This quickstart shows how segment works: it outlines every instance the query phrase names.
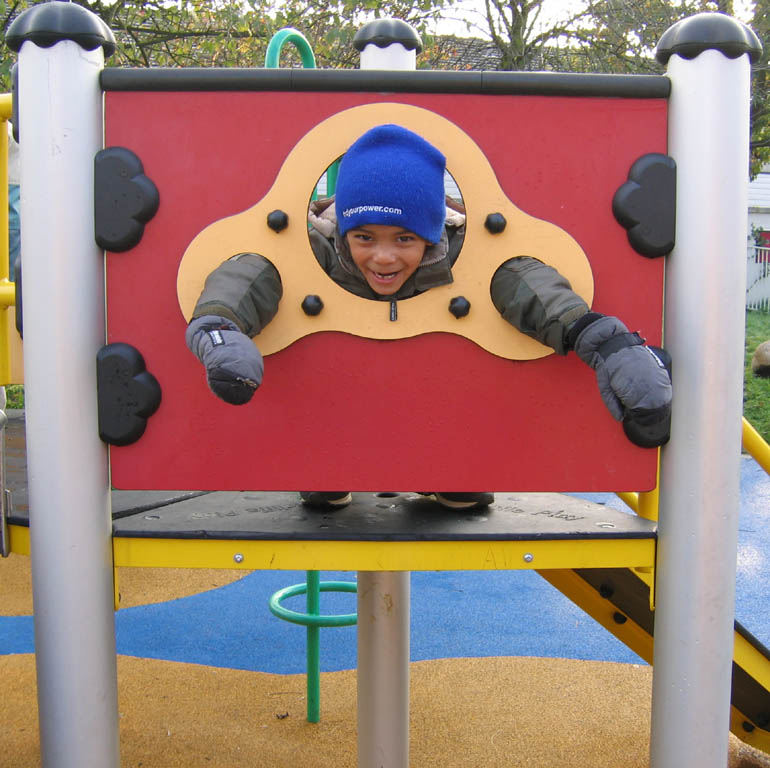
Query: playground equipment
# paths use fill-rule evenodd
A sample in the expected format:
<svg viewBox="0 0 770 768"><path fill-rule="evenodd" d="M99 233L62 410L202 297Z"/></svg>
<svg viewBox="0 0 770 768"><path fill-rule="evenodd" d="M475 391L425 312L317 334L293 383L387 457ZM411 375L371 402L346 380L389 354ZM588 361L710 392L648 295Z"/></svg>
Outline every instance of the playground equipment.
<svg viewBox="0 0 770 768"><path fill-rule="evenodd" d="M23 379L23 363L21 355L21 338L18 332L14 308L16 304L16 295L15 284L9 280L9 257L8 216L4 215L1 219L4 223L0 229L0 351L0 385L21 383ZM0 94L0 128L4 138L7 134L7 123L12 115L12 94ZM8 180L8 143L4 139L0 147L0 178ZM0 187L0 210L8 212L8 187L5 181Z"/></svg>
<svg viewBox="0 0 770 768"><path fill-rule="evenodd" d="M572 593L603 598L598 611L622 615L627 633L645 621L634 595L655 603L652 765L724 766L730 710L740 435L749 64L760 48L751 31L721 14L702 14L670 28L657 48L668 75L631 77L469 72L166 70L133 71L102 69L113 44L108 28L74 4L37 5L14 22L7 39L20 56L25 363L35 626L42 755L48 766L118 766L112 564L359 570L359 765L408 765L408 570L533 567L550 575L592 569ZM613 519L554 495L505 495L488 520L428 522L417 501L357 504L327 520L304 521L285 496L237 493L244 488L430 488L507 491L648 490L656 486L657 452L632 447L601 408L589 373L530 344L488 311L489 270L514 253L529 252L548 260L570 254L559 266L598 308L616 307L652 341L660 341L663 264L651 257L665 252L676 243L666 262L665 340L675 360L673 438L661 453L659 530L644 518ZM453 284L400 303L396 321L376 302L354 300L314 269L304 230L307 198L320 173L366 127L394 120L423 134L444 152L467 205L468 232ZM241 249L268 253L279 265L286 289L281 310L261 343L270 373L247 413L213 402L181 341L189 304L213 247L221 260ZM234 515L213 516L207 530L184 528L185 512L138 531L129 517L111 526L109 471L116 488L208 490L195 505L229 503ZM754 743L767 743L766 682L757 709L733 717L734 726ZM395 26L390 47L358 40L373 62L416 46ZM671 166L676 161L676 237L649 222L670 220ZM360 393L379 403L395 390L403 396L382 415ZM451 314L451 300L462 296L471 306L467 317ZM310 294L321 299L321 314L307 315L301 306ZM613 220L610 204L622 186L617 213L630 235ZM338 402L344 402L350 420L333 418ZM342 462L365 448L368 462ZM79 285L78 302L64 292L67 285ZM184 145L170 153L171 135ZM259 428L262 448L249 437Z"/></svg>
<svg viewBox="0 0 770 768"><path fill-rule="evenodd" d="M307 571L306 582L285 588L272 595L269 601L269 607L272 613L280 618L306 627L307 659L306 674L307 708L307 721L318 722L320 718L320 628L325 627L335 627L355 625L357 618L356 614L334 615L324 615L320 613L320 597L322 591L356 592L356 584L352 582L329 581L321 582L318 571ZM299 50L304 68L315 68L315 60L312 49L304 36L296 30L287 27L275 34L268 45L265 58L265 68L278 68L282 48L287 43L292 43ZM299 594L306 594L306 613L289 610L281 601ZM333 191L337 165L335 162L327 171L327 190Z"/></svg>

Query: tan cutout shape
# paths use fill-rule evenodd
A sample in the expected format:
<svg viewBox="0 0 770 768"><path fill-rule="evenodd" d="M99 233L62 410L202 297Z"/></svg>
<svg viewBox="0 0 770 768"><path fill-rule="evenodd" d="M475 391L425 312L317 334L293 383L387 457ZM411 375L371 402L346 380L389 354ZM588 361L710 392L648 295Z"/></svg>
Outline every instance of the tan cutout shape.
<svg viewBox="0 0 770 768"><path fill-rule="evenodd" d="M476 143L460 128L442 116L422 108L396 103L378 103L354 107L329 117L306 134L289 153L271 189L256 205L238 214L212 223L197 235L184 254L178 271L177 290L180 307L188 322L208 274L227 258L242 252L260 253L274 264L282 277L283 295L276 318L254 339L264 355L274 353L307 335L321 331L340 331L363 337L382 339L404 338L431 332L446 332L464 336L495 355L511 359L532 359L546 356L553 351L515 330L496 310L490 298L490 283L497 268L510 257L529 255L555 267L590 306L593 296L593 278L589 262L577 242L558 226L523 213L504 194L490 164ZM448 167L462 193L468 217L463 248L453 268L454 282L398 302L398 320L389 320L390 302L360 298L337 285L323 270L313 254L307 232L308 195L329 164L342 155L357 138L376 125L396 123L421 135L446 154ZM491 235L483 225L488 213L503 213L508 225L501 234ZM457 320L448 310L451 298L463 295L471 304L470 314ZM300 307L306 295L319 295L325 305L319 316L307 316ZM289 226L278 234L267 226L267 215L276 209L287 213Z"/></svg>

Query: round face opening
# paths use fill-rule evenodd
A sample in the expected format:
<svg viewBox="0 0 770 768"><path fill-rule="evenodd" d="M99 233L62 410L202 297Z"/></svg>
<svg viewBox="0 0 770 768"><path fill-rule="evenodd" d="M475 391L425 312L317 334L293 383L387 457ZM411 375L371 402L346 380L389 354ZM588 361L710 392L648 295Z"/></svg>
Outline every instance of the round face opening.
<svg viewBox="0 0 770 768"><path fill-rule="evenodd" d="M423 292L418 286L411 292L409 286L410 279L435 260L434 256L445 249L450 268L457 260L462 246L465 230L465 209L461 192L454 178L449 171L445 172L444 185L446 200L446 223L447 245L433 245L414 233L398 225L365 223L347 231L343 239L337 232L334 195L340 158L329 165L314 186L308 210L308 234L315 257L329 277L351 293L370 299L409 298Z"/></svg>

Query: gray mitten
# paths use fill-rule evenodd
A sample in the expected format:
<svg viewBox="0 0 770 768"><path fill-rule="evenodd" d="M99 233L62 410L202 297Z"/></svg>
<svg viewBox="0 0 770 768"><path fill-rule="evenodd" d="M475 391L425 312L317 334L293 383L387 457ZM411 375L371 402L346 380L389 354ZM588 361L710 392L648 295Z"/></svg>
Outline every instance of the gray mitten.
<svg viewBox="0 0 770 768"><path fill-rule="evenodd" d="M192 320L188 326L185 337L187 346L206 368L208 384L213 393L226 402L235 405L247 404L261 383L264 369L262 356L253 341L239 329L235 323L221 316L207 315Z"/></svg>
<svg viewBox="0 0 770 768"><path fill-rule="evenodd" d="M570 334L576 354L596 372L598 386L603 400L613 417L622 421L625 434L635 444L644 447L655 447L665 443L669 440L672 392L670 372L671 358L664 350L647 346L637 333L630 333L624 324L616 318L595 313L589 313L578 320Z"/></svg>

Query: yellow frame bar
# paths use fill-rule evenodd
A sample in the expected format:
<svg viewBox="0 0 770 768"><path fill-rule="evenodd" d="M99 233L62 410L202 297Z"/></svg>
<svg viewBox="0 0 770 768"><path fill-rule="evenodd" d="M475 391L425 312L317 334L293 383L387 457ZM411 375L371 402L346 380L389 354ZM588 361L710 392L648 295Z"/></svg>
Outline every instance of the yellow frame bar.
<svg viewBox="0 0 770 768"><path fill-rule="evenodd" d="M572 570L565 569L543 572L537 571L542 577L603 626L648 663L652 665L653 651L653 637L629 617L620 625L614 618L618 610L610 601L602 598L594 588ZM636 575L643 581L647 581L638 574Z"/></svg>
<svg viewBox="0 0 770 768"><path fill-rule="evenodd" d="M29 528L25 526L9 525L8 529L10 545L10 552L13 553L28 556L30 555L30 541Z"/></svg>
<svg viewBox="0 0 770 768"><path fill-rule="evenodd" d="M499 570L577 568L654 567L656 543L654 539L523 541L421 541L417 542L335 541L268 541L196 539L113 538L115 567L147 567L305 570L408 571L451 570Z"/></svg>
<svg viewBox="0 0 770 768"><path fill-rule="evenodd" d="M744 449L750 454L765 471L768 474L770 474L770 447L746 418L742 418L742 440Z"/></svg>

